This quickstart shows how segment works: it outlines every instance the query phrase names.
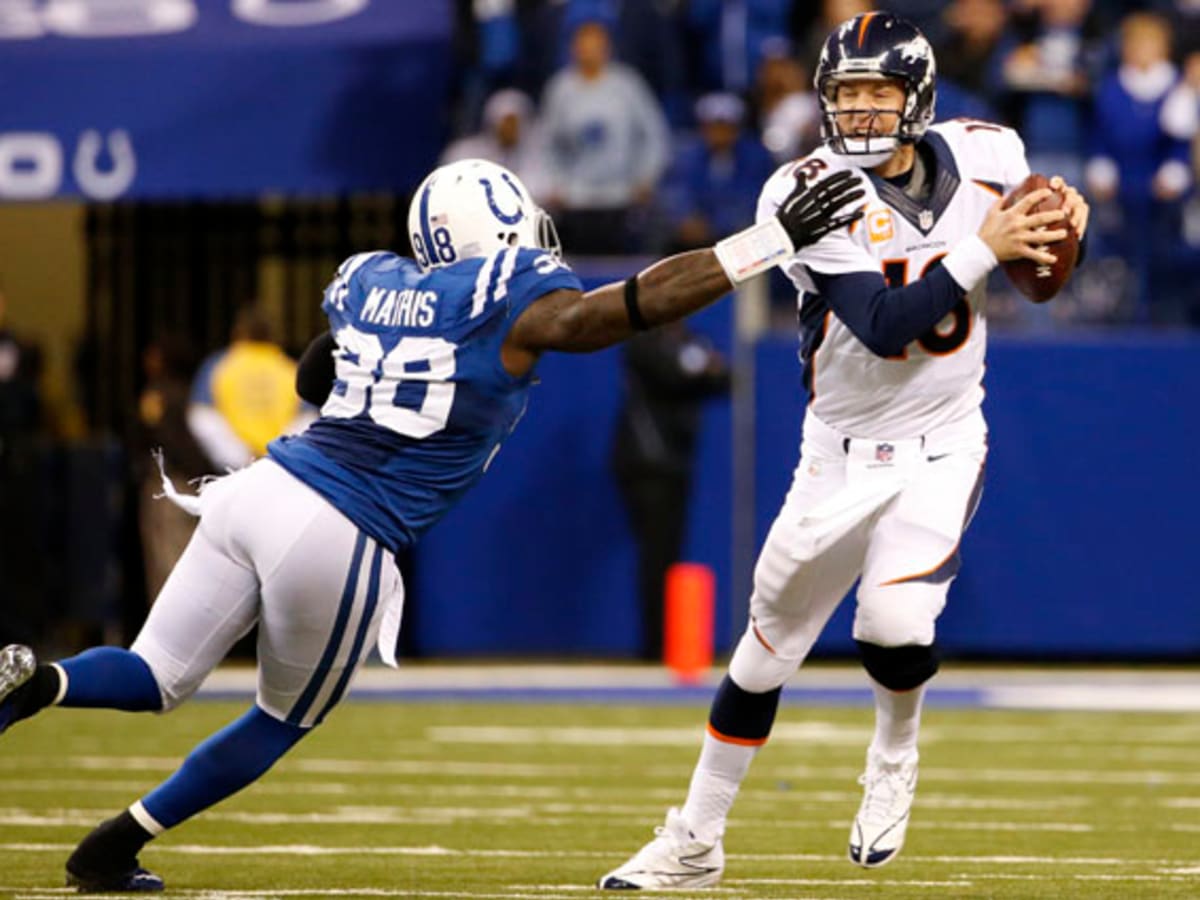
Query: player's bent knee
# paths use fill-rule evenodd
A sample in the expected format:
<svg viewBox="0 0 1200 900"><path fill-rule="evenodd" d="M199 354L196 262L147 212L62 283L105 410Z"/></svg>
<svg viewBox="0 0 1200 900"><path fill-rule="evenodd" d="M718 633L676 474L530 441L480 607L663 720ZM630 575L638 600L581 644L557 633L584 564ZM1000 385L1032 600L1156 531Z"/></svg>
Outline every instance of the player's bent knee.
<svg viewBox="0 0 1200 900"><path fill-rule="evenodd" d="M894 647L885 647L859 640L858 644L864 668L875 681L892 691L906 691L919 687L935 675L940 667L935 645L910 645Z"/></svg>
<svg viewBox="0 0 1200 900"><path fill-rule="evenodd" d="M199 687L202 679L185 679L173 676L170 667L157 658L154 653L147 653L138 649L135 644L133 651L142 659L157 685L162 703L159 713L168 713L182 704L192 696Z"/></svg>
<svg viewBox="0 0 1200 900"><path fill-rule="evenodd" d="M167 713L172 711L183 703L193 695L195 689L184 692L176 691L160 685L160 690L163 700L163 704L160 713Z"/></svg>
<svg viewBox="0 0 1200 900"><path fill-rule="evenodd" d="M797 670L800 660L777 655L768 650L751 625L742 636L730 662L729 674L735 683L748 692L761 694L781 687Z"/></svg>

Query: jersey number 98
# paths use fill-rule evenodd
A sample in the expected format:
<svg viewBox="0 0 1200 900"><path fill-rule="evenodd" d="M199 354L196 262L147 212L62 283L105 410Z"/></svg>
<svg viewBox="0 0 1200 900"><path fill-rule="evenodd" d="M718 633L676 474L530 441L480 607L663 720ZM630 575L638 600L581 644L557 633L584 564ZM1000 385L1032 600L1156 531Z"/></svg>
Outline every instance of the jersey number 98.
<svg viewBox="0 0 1200 900"><path fill-rule="evenodd" d="M456 346L441 338L406 336L386 353L378 337L346 326L337 333L338 344L350 353L339 352L336 362L336 382L321 414L338 418L353 418L365 413L375 423L403 435L419 439L435 434L446 427L455 396Z"/></svg>

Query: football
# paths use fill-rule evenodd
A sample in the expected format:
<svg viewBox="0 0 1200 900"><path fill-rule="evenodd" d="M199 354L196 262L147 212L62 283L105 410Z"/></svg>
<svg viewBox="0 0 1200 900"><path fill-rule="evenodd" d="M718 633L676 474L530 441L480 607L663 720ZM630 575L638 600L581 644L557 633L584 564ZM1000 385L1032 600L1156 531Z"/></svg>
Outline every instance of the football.
<svg viewBox="0 0 1200 900"><path fill-rule="evenodd" d="M1066 238L1048 245L1047 249L1058 258L1053 265L1042 264L1030 259L1021 258L1001 263L1011 283L1027 298L1036 303L1046 302L1060 291L1072 273L1078 256L1079 238L1068 220L1061 226L1051 226L1056 229L1064 226L1069 233ZM1032 191L1050 187L1049 179L1043 175L1033 173L1004 198L1003 208L1007 208ZM1065 199L1062 192L1057 191L1031 208L1030 213L1050 211L1061 207Z"/></svg>

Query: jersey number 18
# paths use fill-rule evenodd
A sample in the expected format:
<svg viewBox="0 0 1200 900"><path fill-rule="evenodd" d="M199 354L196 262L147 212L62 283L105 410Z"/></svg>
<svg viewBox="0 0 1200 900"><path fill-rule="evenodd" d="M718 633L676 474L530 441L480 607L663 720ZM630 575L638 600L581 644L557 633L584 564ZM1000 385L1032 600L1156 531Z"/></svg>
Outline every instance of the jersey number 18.
<svg viewBox="0 0 1200 900"><path fill-rule="evenodd" d="M960 349L970 336L971 310L965 296L960 298L949 314L950 320L947 327L942 327L945 319L932 327L918 337L916 343L930 355L948 355ZM908 281L908 258L884 260L882 267L884 278L889 287L894 289L904 287ZM946 254L941 254L929 259L919 276L923 277L940 265ZM907 356L907 350L901 356Z"/></svg>

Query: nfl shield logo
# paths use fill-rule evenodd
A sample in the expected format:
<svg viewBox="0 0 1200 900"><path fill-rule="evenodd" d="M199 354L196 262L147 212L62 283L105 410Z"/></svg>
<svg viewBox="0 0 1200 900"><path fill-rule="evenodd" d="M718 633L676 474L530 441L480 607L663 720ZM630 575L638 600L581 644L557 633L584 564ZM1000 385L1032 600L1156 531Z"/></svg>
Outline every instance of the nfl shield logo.
<svg viewBox="0 0 1200 900"><path fill-rule="evenodd" d="M922 230L928 230L932 227L934 219L932 211L927 209L921 211L919 215L919 225Z"/></svg>
<svg viewBox="0 0 1200 900"><path fill-rule="evenodd" d="M894 456L894 446L889 443L878 443L875 449L875 458L877 462L884 463L888 463L892 461Z"/></svg>

